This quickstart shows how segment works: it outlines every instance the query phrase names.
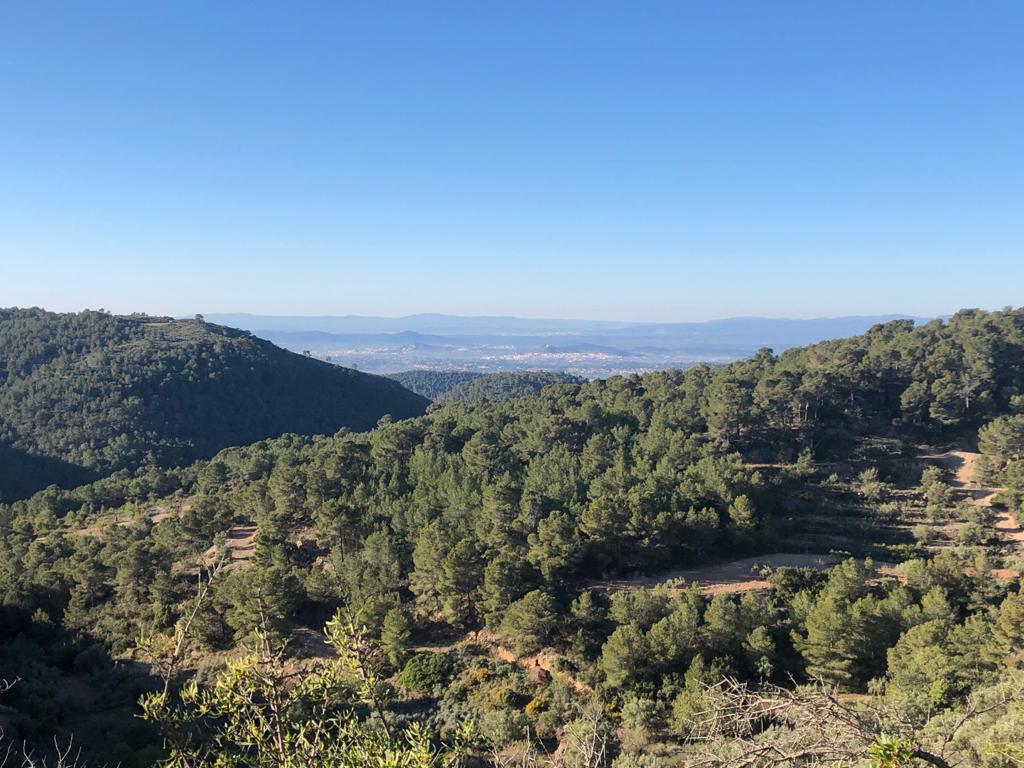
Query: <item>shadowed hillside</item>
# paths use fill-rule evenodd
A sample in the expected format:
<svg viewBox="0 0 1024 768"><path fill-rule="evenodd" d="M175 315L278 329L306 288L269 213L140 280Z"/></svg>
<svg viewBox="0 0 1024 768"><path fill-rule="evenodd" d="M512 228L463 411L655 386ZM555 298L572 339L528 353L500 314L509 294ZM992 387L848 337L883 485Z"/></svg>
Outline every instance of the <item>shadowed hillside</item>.
<svg viewBox="0 0 1024 768"><path fill-rule="evenodd" d="M413 370L388 375L409 389L440 404L447 404L457 402L474 403L486 400L496 401L538 394L544 387L557 384L581 384L585 380L569 373L531 370L483 374L475 372L449 370L444 371Z"/></svg>
<svg viewBox="0 0 1024 768"><path fill-rule="evenodd" d="M0 474L0 497L11 499L53 483L67 485L151 460L160 465L182 465L229 447L285 433L332 433L344 426L358 431L373 427L386 413L398 419L422 413L427 401L387 379L334 366L288 352L244 332L198 321L140 316L113 316L100 312L57 314L35 309L0 309L0 447L6 456Z"/></svg>
<svg viewBox="0 0 1024 768"><path fill-rule="evenodd" d="M584 379L567 373L540 371L519 371L490 374L460 383L435 398L436 403L445 404L458 402L475 403L487 400L496 401L538 394L545 387L558 384L582 384Z"/></svg>
<svg viewBox="0 0 1024 768"><path fill-rule="evenodd" d="M480 378L483 374L467 371L447 370L443 371L427 370L410 370L391 374L387 377L398 382L408 389L429 399L433 400L461 384Z"/></svg>

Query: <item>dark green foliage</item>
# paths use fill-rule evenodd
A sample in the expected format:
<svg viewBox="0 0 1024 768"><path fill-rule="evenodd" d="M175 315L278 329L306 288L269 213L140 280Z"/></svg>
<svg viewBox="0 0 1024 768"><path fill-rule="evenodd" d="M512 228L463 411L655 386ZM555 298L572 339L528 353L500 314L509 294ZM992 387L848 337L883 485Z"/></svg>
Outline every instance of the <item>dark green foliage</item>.
<svg viewBox="0 0 1024 768"><path fill-rule="evenodd" d="M941 435L951 429L948 414L936 421L924 411L903 412L905 388L938 375L934 357L942 359L942 375L969 367L979 343L995 355L985 388L972 388L959 429L1010 408L1021 386L1024 312L962 312L945 325L935 323L916 330L902 321L876 328L864 336L756 358L720 369L699 367L545 389L536 397L446 406L420 418L385 424L372 432L314 439L287 437L222 452L214 460L169 473L151 465L133 474L121 473L71 492L47 491L0 513L0 522L19 533L5 538L0 583L7 600L64 612L82 627L123 583L143 592L180 559L206 550L233 524L259 526L254 569L281 575L263 583L282 621L323 602L344 599L359 604L395 596L456 627L499 626L508 606L536 588L558 599L586 579L608 572L648 570L771 545L773 516L792 502L792 487L767 485L734 450L778 461L794 459L810 445L830 445L834 456L854 433L867 429ZM112 323L148 351L171 333L199 339L169 349L205 350L222 346L222 360L253 348L326 375L359 376L267 347L240 333L188 321L175 323L92 314L88 323L82 316L57 316L60 323L85 323L109 350ZM192 497L186 512L155 527L161 537L149 537L145 528L119 531L93 553L89 538L56 538L59 519L176 493ZM223 585L225 609L208 629L228 637L252 627L251 585L239 583L239 601L230 597L234 576ZM12 357L5 367L27 381L26 372L46 367L38 353ZM128 544L143 548L124 563L146 563L116 580ZM114 617L97 625L112 638L121 635ZM41 576L31 561L74 576ZM74 560L97 570L84 581ZM142 357L155 367L170 363L159 357ZM146 602L138 593L121 610ZM45 313L26 313L47 327ZM221 424L211 413L204 426ZM260 407L245 412L263 418Z"/></svg>
<svg viewBox="0 0 1024 768"><path fill-rule="evenodd" d="M104 645L91 640L88 634L70 631L54 623L47 614L38 610L33 614L8 606L0 606L0 681L18 681L0 695L0 724L3 728L0 755L12 743L42 752L52 749L55 735L63 743L73 735L79 747L102 763L122 765L126 768L150 767L162 755L155 730L150 725L137 722L132 715L137 697L154 684L142 672L114 664Z"/></svg>
<svg viewBox="0 0 1024 768"><path fill-rule="evenodd" d="M486 400L495 401L538 394L544 387L560 384L582 384L584 379L567 373L540 371L518 371L487 374L465 371L453 371L411 370L388 375L408 389L440 404L461 403L476 403Z"/></svg>
<svg viewBox="0 0 1024 768"><path fill-rule="evenodd" d="M501 625L501 633L516 650L520 654L535 652L548 645L553 637L558 622L557 607L551 596L541 590L533 590L507 607Z"/></svg>
<svg viewBox="0 0 1024 768"><path fill-rule="evenodd" d="M397 685L402 689L411 693L428 694L448 680L452 672L452 662L446 653L416 653L406 663L395 679Z"/></svg>
<svg viewBox="0 0 1024 768"><path fill-rule="evenodd" d="M434 398L437 404L461 403L476 403L484 401L496 401L538 394L544 387L563 384L581 384L584 380L568 373L539 371L518 371L489 374L470 378L447 389Z"/></svg>
<svg viewBox="0 0 1024 768"><path fill-rule="evenodd" d="M1024 413L1015 413L998 417L981 429L979 433L979 447L984 456L983 475L992 485L1002 487L1003 491L999 494L999 501L1008 506L1019 515L1024 501ZM1013 402L1014 409L1018 410L1022 398L1018 398Z"/></svg>
<svg viewBox="0 0 1024 768"><path fill-rule="evenodd" d="M286 433L332 433L341 428L368 429L387 413L398 419L423 412L425 401L388 380L333 366L287 352L244 332L197 321L141 316L114 316L100 312L57 314L36 310L2 309L0 319L0 498L11 500L52 483L68 486L123 468L133 468L149 461L161 466L178 466L212 455L220 449Z"/></svg>
<svg viewBox="0 0 1024 768"><path fill-rule="evenodd" d="M992 469L998 471L1004 469L1009 463L1021 460L1024 456L1024 414L1014 414L998 417L981 429L979 433L979 446L981 451L989 457Z"/></svg>
<svg viewBox="0 0 1024 768"><path fill-rule="evenodd" d="M485 375L477 372L450 370L439 371L433 370L410 370L387 375L406 388L430 400L435 400L455 387Z"/></svg>

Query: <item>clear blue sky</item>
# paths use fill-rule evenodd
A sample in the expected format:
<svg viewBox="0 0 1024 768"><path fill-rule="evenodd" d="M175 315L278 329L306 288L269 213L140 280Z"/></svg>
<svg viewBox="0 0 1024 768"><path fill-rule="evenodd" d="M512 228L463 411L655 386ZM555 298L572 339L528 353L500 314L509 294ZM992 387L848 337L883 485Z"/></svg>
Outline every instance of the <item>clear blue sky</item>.
<svg viewBox="0 0 1024 768"><path fill-rule="evenodd" d="M0 5L0 304L168 313L231 311L303 314L505 313L529 316L683 320L750 314L799 317L874 312L943 313L965 306L1024 304L1024 2L625 2L183 2L12 2Z"/></svg>

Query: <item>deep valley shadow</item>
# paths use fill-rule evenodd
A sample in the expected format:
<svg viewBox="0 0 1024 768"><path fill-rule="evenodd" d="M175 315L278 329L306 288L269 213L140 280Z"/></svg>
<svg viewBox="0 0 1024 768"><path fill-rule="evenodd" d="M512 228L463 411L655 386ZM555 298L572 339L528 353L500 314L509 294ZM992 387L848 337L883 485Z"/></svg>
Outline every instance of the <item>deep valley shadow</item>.
<svg viewBox="0 0 1024 768"><path fill-rule="evenodd" d="M86 468L57 459L34 455L20 449L0 444L0 502L8 503L29 497L53 484L63 488L71 488L92 482L99 478L99 474Z"/></svg>

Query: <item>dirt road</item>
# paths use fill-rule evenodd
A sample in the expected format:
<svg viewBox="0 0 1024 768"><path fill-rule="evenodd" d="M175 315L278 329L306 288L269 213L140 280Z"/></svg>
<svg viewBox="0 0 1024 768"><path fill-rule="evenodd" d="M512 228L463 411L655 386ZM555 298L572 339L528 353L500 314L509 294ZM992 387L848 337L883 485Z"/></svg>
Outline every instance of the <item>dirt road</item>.
<svg viewBox="0 0 1024 768"><path fill-rule="evenodd" d="M954 450L938 454L926 455L921 458L943 466L953 473L951 486L962 491L969 502L982 507L991 507L994 499L1000 489L980 486L977 482L977 465L981 454L973 452ZM1010 542L1015 554L1024 557L1024 532L1015 516L1005 510L995 510L996 521L994 526L1004 540Z"/></svg>

